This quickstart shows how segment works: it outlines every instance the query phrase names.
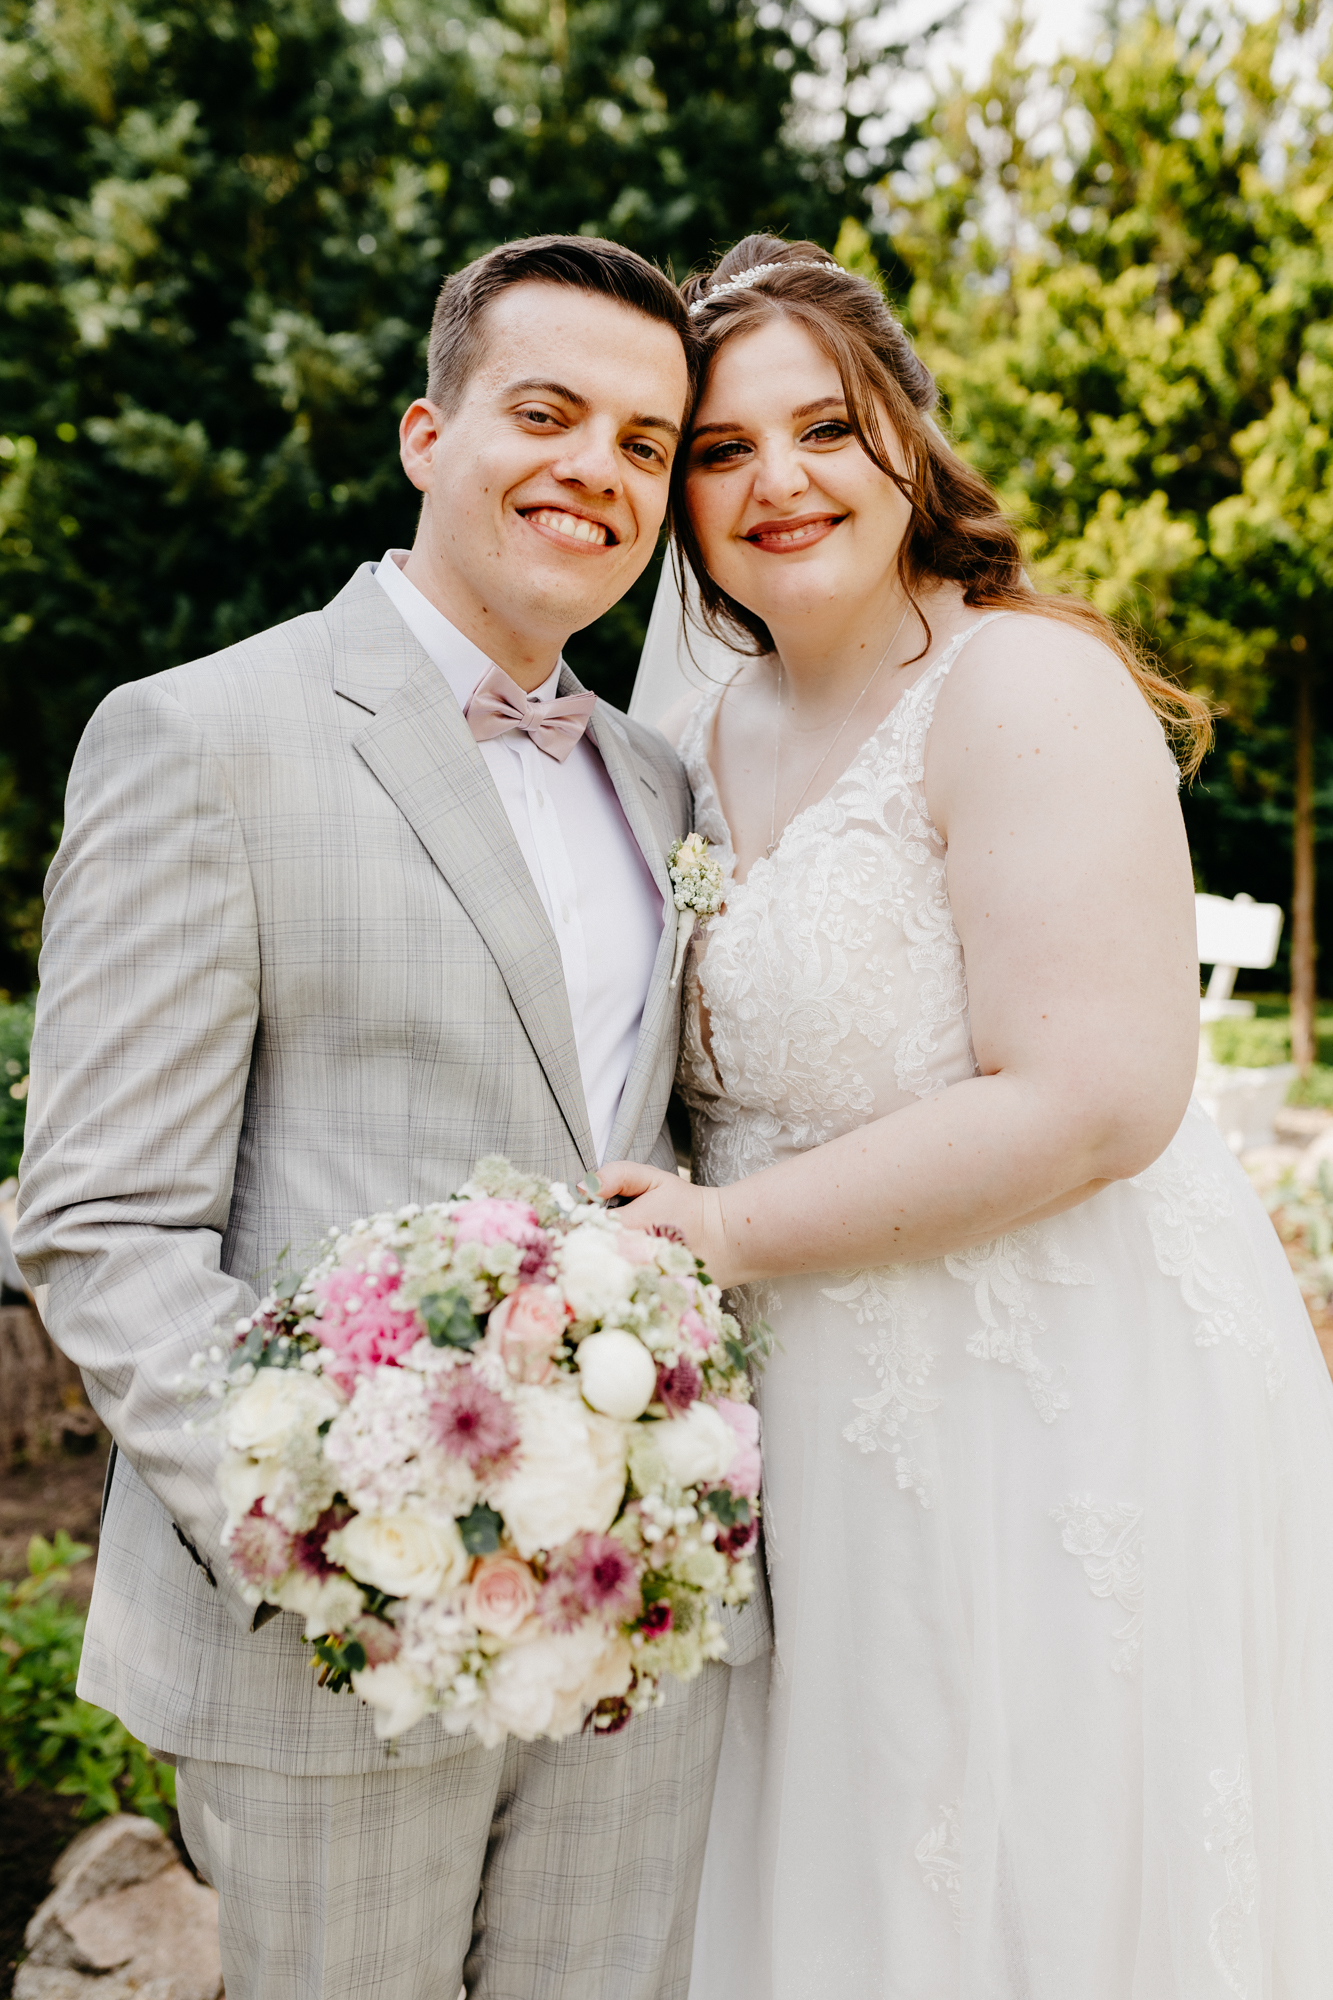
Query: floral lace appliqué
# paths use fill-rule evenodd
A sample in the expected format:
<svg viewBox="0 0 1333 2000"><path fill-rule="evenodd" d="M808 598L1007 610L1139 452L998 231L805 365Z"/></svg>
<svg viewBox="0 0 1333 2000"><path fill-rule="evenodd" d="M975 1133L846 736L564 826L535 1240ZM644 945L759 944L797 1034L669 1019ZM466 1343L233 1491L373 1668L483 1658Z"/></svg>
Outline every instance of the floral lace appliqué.
<svg viewBox="0 0 1333 2000"><path fill-rule="evenodd" d="M1276 1396L1286 1382L1273 1330L1259 1302L1238 1277L1225 1274L1207 1253L1206 1236L1233 1215L1233 1202L1221 1176L1192 1167L1174 1145L1131 1183L1149 1197L1147 1220L1159 1268L1164 1275L1178 1280L1186 1306L1197 1315L1194 1338L1198 1346L1209 1347L1229 1338L1262 1362L1269 1397Z"/></svg>
<svg viewBox="0 0 1333 2000"><path fill-rule="evenodd" d="M943 1892L949 1904L955 1929L962 1930L962 1884L961 1873L960 1802L940 1807L942 1817L939 1823L927 1831L913 1851L926 1883L934 1894Z"/></svg>
<svg viewBox="0 0 1333 2000"><path fill-rule="evenodd" d="M882 1449L901 1453L903 1445L919 1433L923 1419L937 1408L940 1400L926 1389L936 1355L920 1332L925 1309L911 1303L907 1274L894 1266L856 1273L841 1285L822 1288L821 1296L850 1310L860 1324L874 1328L860 1347L880 1385L871 1395L854 1398L858 1415L844 1428L843 1437L866 1452ZM896 1467L899 1486L913 1490L924 1506L930 1505L929 1480L922 1466L900 1455Z"/></svg>
<svg viewBox="0 0 1333 2000"><path fill-rule="evenodd" d="M1142 1648L1144 1586L1143 1567L1142 1509L1125 1503L1114 1505L1097 1502L1092 1496L1072 1496L1051 1511L1051 1518L1061 1526L1064 1551L1079 1559L1094 1596L1113 1599L1129 1620L1112 1635L1117 1644L1110 1661L1113 1671L1130 1674L1137 1668Z"/></svg>
<svg viewBox="0 0 1333 2000"><path fill-rule="evenodd" d="M1259 1873L1252 1828L1253 1815L1246 1763L1243 1755L1234 1774L1218 1768L1209 1774L1217 1800L1203 1810L1210 1827L1204 1843L1207 1853L1222 1853L1226 1868L1227 1898L1211 1916L1208 1942L1210 1957L1230 1992L1243 2000L1252 1992L1244 1961L1254 1958L1254 1927L1250 1920L1257 1901Z"/></svg>
<svg viewBox="0 0 1333 2000"><path fill-rule="evenodd" d="M1015 1368L1024 1376L1036 1410L1044 1422L1051 1423L1070 1403L1069 1395L1058 1383L1055 1373L1038 1356L1034 1342L1047 1326L1037 1309L1034 1290L1036 1284L1088 1285L1094 1282L1092 1271L1070 1259L1038 1224L1029 1224L996 1240L943 1259L950 1276L971 1286L981 1325L966 1343L969 1354Z"/></svg>

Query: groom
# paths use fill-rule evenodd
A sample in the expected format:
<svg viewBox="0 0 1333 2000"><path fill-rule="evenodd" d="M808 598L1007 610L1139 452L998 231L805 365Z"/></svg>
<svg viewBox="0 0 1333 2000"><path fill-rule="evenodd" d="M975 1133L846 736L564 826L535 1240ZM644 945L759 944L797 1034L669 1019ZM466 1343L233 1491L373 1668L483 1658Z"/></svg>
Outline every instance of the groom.
<svg viewBox="0 0 1333 2000"><path fill-rule="evenodd" d="M176 1382L216 1326L244 1315L287 1244L298 1263L328 1227L378 1208L445 1197L487 1152L572 1182L609 1156L673 1163L663 1120L678 1048L665 850L690 824L687 784L663 739L586 694L559 658L563 642L620 598L653 554L690 391L684 309L668 279L624 247L589 239L538 238L501 247L447 281L431 327L427 392L402 418L402 464L423 498L414 547L362 565L331 604L216 655L116 690L89 723L70 777L66 831L50 875L18 1253L30 1282L47 1287L46 1319L117 1442L79 1689L177 1762L181 1823L198 1866L218 1886L228 2000L454 2000L465 1972L470 2000L682 2000L728 1674L715 1665L620 1735L482 1750L425 1720L388 1752L359 1701L318 1689L295 1617L257 1624L227 1573L212 1444L187 1435ZM758 1614L733 1635L733 1660L758 1650Z"/></svg>

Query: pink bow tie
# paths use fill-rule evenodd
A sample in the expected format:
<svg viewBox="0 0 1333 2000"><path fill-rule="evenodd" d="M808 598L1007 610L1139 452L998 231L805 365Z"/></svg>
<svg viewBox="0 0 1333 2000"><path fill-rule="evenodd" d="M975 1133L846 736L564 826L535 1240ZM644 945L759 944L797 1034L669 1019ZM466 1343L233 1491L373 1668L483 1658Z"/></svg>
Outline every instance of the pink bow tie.
<svg viewBox="0 0 1333 2000"><path fill-rule="evenodd" d="M485 674L472 693L464 712L474 738L481 743L514 730L525 730L538 748L558 761L563 761L576 745L595 709L597 697L588 691L543 702L525 693L509 675L496 665Z"/></svg>

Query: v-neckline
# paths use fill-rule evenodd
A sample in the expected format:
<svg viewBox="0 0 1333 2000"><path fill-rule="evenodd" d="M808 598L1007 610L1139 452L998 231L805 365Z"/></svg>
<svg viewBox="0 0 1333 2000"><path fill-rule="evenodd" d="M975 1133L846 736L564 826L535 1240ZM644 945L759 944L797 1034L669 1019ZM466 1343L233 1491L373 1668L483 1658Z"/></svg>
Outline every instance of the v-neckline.
<svg viewBox="0 0 1333 2000"><path fill-rule="evenodd" d="M725 833L725 874L732 888L739 894L751 885L756 867L774 864L791 830L824 804L872 751L875 743L914 692L951 661L954 650L965 636L986 621L983 617L954 634L938 658L901 691L896 700L820 796L791 815L770 848L755 855L743 880L737 877L734 837L721 802L720 790L710 757L718 714L735 675L722 686L706 718L700 718L699 759L707 778L717 821Z"/></svg>

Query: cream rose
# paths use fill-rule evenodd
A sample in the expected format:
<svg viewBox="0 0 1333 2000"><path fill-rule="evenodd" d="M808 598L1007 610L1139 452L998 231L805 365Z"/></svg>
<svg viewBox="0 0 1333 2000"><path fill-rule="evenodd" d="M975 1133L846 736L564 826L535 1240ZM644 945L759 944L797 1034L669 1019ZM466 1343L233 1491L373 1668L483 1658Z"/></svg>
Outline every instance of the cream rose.
<svg viewBox="0 0 1333 2000"><path fill-rule="evenodd" d="M373 1724L376 1737L382 1740L396 1737L412 1727L429 1711L429 1694L422 1682L397 1660L374 1666L352 1674L352 1685L356 1694L375 1711Z"/></svg>
<svg viewBox="0 0 1333 2000"><path fill-rule="evenodd" d="M468 1557L455 1523L450 1517L409 1510L386 1515L360 1514L329 1536L325 1546L329 1558L345 1566L358 1580L395 1597L435 1598L461 1581L467 1572Z"/></svg>
<svg viewBox="0 0 1333 2000"><path fill-rule="evenodd" d="M315 1430L322 1422L337 1415L345 1401L330 1384L297 1368L260 1368L252 1382L228 1403L223 1431L225 1442L234 1449L258 1457L278 1454L294 1430Z"/></svg>
<svg viewBox="0 0 1333 2000"><path fill-rule="evenodd" d="M587 1336L578 1346L577 1361L583 1399L596 1411L628 1422L638 1418L653 1399L657 1380L657 1363L639 1338L624 1330L611 1327Z"/></svg>
<svg viewBox="0 0 1333 2000"><path fill-rule="evenodd" d="M737 1452L737 1436L713 1406L697 1401L684 1415L654 1426L651 1433L652 1441L670 1479L681 1487L712 1483L725 1479Z"/></svg>
<svg viewBox="0 0 1333 2000"><path fill-rule="evenodd" d="M317 1577L308 1572L298 1570L289 1574L280 1587L277 1600L283 1609L303 1616L306 1621L305 1638L312 1641L329 1633L343 1631L362 1614L364 1606L361 1592L349 1578L339 1575Z"/></svg>
<svg viewBox="0 0 1333 2000"><path fill-rule="evenodd" d="M512 1637L535 1608L538 1593L535 1579L529 1566L509 1555L491 1555L481 1560L473 1576L464 1605L465 1613L480 1630L504 1638Z"/></svg>
<svg viewBox="0 0 1333 2000"><path fill-rule="evenodd" d="M606 1532L619 1510L626 1478L626 1434L623 1424L589 1410L573 1385L545 1388L517 1386L512 1395L521 1433L516 1470L492 1489L492 1501L502 1514L519 1555L528 1560L540 1550L558 1547L578 1532Z"/></svg>
<svg viewBox="0 0 1333 2000"><path fill-rule="evenodd" d="M528 1742L539 1737L560 1738L579 1730L589 1710L605 1697L625 1694L631 1681L631 1651L623 1635L609 1633L596 1621L589 1621L568 1634L544 1634L501 1653L487 1678L481 1703L470 1715L481 1742L491 1748L509 1735Z"/></svg>
<svg viewBox="0 0 1333 2000"><path fill-rule="evenodd" d="M227 1527L228 1533L250 1512L256 1501L263 1497L280 1469L277 1458L257 1459L244 1452L223 1452L218 1469L218 1485L227 1513Z"/></svg>
<svg viewBox="0 0 1333 2000"><path fill-rule="evenodd" d="M586 1321L614 1318L619 1308L629 1299L635 1280L634 1266L616 1250L616 1236L596 1224L586 1224L573 1230L562 1242L557 1258L564 1297L576 1319Z"/></svg>

